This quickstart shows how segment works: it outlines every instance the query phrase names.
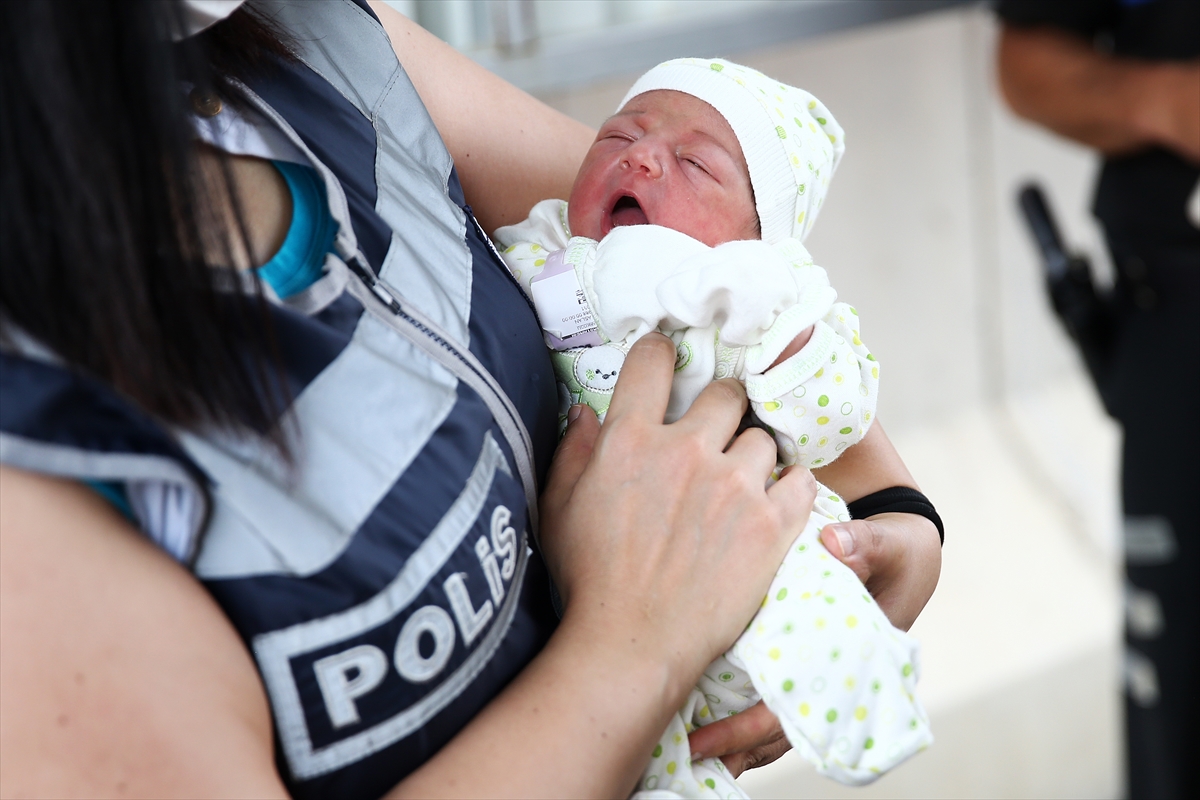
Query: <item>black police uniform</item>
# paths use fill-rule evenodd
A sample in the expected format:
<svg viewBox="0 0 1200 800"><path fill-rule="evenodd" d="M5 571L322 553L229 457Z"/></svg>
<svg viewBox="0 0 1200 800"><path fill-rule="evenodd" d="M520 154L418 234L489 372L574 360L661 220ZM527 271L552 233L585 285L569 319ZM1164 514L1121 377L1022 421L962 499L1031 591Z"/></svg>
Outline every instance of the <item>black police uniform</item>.
<svg viewBox="0 0 1200 800"><path fill-rule="evenodd" d="M1122 474L1126 555L1126 722L1130 796L1134 798L1200 798L1195 760L1200 756L1198 729L1200 664L1200 402L1200 229L1187 218L1186 204L1200 181L1200 167L1160 147L1104 160L1092 210L1102 225L1117 273L1113 296L1113 346L1098 381L1107 409L1124 427ZM1200 58L1200 3L1174 0L1001 0L997 9L1004 22L1017 27L1049 25L1090 39L1099 50L1124 58L1185 61Z"/></svg>

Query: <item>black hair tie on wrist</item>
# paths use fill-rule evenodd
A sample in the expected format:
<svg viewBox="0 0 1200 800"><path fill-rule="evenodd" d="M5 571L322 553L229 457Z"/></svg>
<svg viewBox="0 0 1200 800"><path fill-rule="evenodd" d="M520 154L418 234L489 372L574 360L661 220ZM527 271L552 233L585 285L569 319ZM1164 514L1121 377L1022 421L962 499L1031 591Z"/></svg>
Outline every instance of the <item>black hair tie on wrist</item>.
<svg viewBox="0 0 1200 800"><path fill-rule="evenodd" d="M862 519L882 513L908 513L922 516L931 521L937 529L941 543L944 544L944 529L943 522L930 501L923 493L912 488L897 486L875 492L847 504L848 509L852 519Z"/></svg>

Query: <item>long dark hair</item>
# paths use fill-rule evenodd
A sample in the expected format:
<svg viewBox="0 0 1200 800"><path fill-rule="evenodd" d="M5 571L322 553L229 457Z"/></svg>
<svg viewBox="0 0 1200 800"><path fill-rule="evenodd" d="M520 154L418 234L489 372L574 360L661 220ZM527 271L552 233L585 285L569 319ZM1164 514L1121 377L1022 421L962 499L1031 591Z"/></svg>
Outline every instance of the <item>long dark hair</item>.
<svg viewBox="0 0 1200 800"><path fill-rule="evenodd" d="M288 48L255 14L242 10L204 35L173 46L168 38L181 24L179 4L150 0L91 0L81 3L24 0L0 3L0 334L13 325L54 351L69 366L103 380L151 414L171 424L194 428L208 424L260 433L283 447L277 421L288 399L280 394L275 351L263 297L222 294L213 286L216 266L206 263L204 253L232 253L245 231L228 229L218 209L237 203L227 180L199 173L181 78L205 90L228 88L228 79L261 68Z"/></svg>

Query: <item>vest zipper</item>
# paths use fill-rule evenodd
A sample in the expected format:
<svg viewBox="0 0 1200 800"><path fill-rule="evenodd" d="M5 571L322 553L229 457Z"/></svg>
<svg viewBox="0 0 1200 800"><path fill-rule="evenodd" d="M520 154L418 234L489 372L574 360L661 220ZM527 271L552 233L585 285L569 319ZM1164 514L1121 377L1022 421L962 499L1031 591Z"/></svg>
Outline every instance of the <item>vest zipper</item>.
<svg viewBox="0 0 1200 800"><path fill-rule="evenodd" d="M518 412L493 377L468 350L461 348L434 323L412 307L403 306L384 283L376 278L360 253L345 262L359 280L347 285L365 290L360 293L351 290L370 312L369 302L379 302L390 314L373 313L410 342L425 352L473 389L484 400L513 453L526 496L531 535L537 543L539 529L538 502L533 467L533 452L531 439Z"/></svg>
<svg viewBox="0 0 1200 800"><path fill-rule="evenodd" d="M285 119L247 86L237 81L236 86L256 109L274 124L308 159L324 180L329 209L339 228L334 244L338 257L359 280L347 283L347 288L370 312L469 386L483 399L511 449L525 493L531 535L538 542L538 499L533 468L533 450L531 438L513 403L495 379L467 348L461 347L432 321L411 306L402 306L399 292L387 286L376 275L357 246L357 241L349 221L349 207L339 180L315 155ZM467 215L482 234L482 228L468 209ZM371 309L373 303L379 303L383 309ZM485 234L484 241L496 252Z"/></svg>

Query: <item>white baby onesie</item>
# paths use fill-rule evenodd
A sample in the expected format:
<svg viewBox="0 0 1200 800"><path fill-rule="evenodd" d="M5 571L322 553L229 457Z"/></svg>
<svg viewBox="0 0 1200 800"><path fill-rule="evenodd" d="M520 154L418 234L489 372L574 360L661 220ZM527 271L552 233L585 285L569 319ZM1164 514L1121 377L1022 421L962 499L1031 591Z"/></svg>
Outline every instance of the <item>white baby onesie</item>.
<svg viewBox="0 0 1200 800"><path fill-rule="evenodd" d="M677 419L712 379L734 376L744 382L756 417L774 432L780 465L821 466L861 439L872 422L878 385L878 364L860 340L856 311L837 300L825 274L799 242L737 241L711 248L677 231L650 225L617 228L600 242L568 234L566 202L551 199L538 204L524 222L495 231L506 264L537 307L559 382L562 420L570 404L586 402L603 418L626 352L645 333L659 329L676 342L678 362L666 419ZM747 709L761 698L778 717L792 745L821 772L849 785L869 782L932 742L926 715L914 695L918 667L916 641L892 626L852 571L827 553L817 536L826 524L850 519L844 501L820 486L812 515L778 571L760 611L729 652L712 664L655 748L635 797L744 797L718 759L691 762L686 733L698 726ZM814 333L800 352L768 369L796 335L812 324Z"/></svg>

